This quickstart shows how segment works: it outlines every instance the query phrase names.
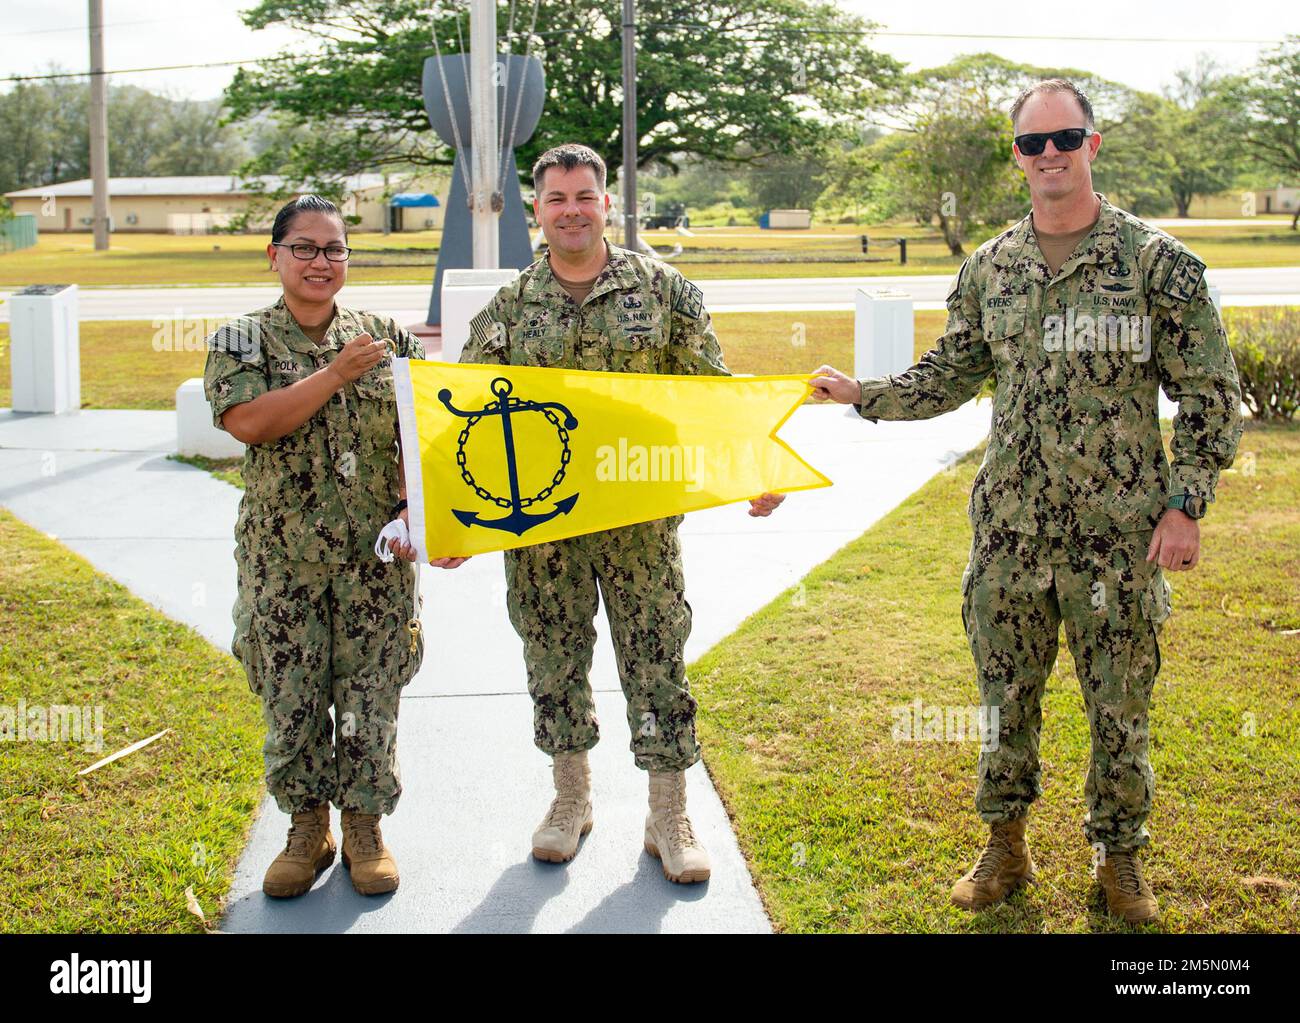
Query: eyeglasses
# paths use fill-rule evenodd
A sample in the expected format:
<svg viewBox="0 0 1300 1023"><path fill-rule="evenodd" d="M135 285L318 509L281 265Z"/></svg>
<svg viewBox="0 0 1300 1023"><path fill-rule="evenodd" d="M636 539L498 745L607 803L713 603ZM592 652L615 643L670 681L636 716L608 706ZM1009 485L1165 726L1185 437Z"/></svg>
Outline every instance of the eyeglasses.
<svg viewBox="0 0 1300 1023"><path fill-rule="evenodd" d="M1095 134L1093 130L1078 128L1071 128L1048 133L1028 133L1017 136L1013 139L1023 155L1030 156L1040 155L1045 151L1046 142L1050 139L1057 150L1063 152L1075 151L1081 147L1085 138Z"/></svg>
<svg viewBox="0 0 1300 1023"><path fill-rule="evenodd" d="M336 245L322 247L311 244L299 243L292 244L286 243L271 243L276 246L289 248L295 258L306 261L315 259L318 253L324 253L326 260L334 262L342 262L347 261L352 250L348 247Z"/></svg>

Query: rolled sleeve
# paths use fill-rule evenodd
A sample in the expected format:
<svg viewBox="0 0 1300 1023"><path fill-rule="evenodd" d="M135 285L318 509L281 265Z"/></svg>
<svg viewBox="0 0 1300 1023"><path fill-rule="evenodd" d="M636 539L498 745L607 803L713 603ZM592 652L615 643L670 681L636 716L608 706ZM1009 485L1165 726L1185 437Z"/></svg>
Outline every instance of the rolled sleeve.
<svg viewBox="0 0 1300 1023"><path fill-rule="evenodd" d="M213 422L217 428L224 429L222 417L230 408L253 400L269 391L268 382L260 366L244 362L226 352L209 348L204 375L204 392L212 410Z"/></svg>

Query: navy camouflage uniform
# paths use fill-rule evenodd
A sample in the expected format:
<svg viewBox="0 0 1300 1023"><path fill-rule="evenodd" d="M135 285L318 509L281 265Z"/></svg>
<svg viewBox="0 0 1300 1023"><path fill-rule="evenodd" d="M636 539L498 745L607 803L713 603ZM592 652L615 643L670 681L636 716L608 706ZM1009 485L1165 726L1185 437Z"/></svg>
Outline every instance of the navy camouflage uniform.
<svg viewBox="0 0 1300 1023"><path fill-rule="evenodd" d="M243 465L244 494L235 531L238 594L233 613L236 629L232 646L262 704L267 728L264 755L267 787L282 811L292 814L326 802L360 813L391 813L402 790L395 749L400 690L417 672L423 652L422 638L413 652L408 625L414 613L414 566L404 560L383 564L372 550L379 532L390 519L399 491L396 410L391 353L357 380L341 388L303 426L274 442L247 445ZM281 299L275 305L230 322L210 336L204 386L217 426L227 409L306 377L330 363L348 341L362 333L394 340L398 357L423 358L422 342L388 319L339 307L320 345L306 337Z"/></svg>
<svg viewBox="0 0 1300 1023"><path fill-rule="evenodd" d="M1098 223L1054 275L1036 243L1031 216L982 246L964 263L948 295L946 332L917 364L900 375L862 380L859 413L870 419L923 419L953 410L974 397L990 374L996 382L988 447L974 484L969 510L974 533L970 561L962 580L963 621L977 668L981 705L999 707L999 741L979 759L976 808L989 823L1018 819L1041 793L1038 751L1041 695L1055 661L1061 623L1076 664L1093 741L1084 830L1090 844L1124 852L1143 846L1155 782L1148 755L1148 707L1160 660L1157 632L1170 613L1170 590L1159 567L1144 558L1169 496L1187 493L1212 502L1219 473L1232 463L1241 432L1239 382L1220 317L1209 296L1202 264L1183 244L1100 198ZM1165 455L1158 419L1158 387L1177 403L1170 465Z"/></svg>
<svg viewBox="0 0 1300 1023"><path fill-rule="evenodd" d="M589 750L598 742L598 724L588 676L592 661L599 591L607 607L636 765L654 771L682 771L700 759L694 724L696 705L685 674L684 647L691 625L691 609L686 600L678 530L682 517L677 516L504 552L509 618L523 641L537 747L551 755ZM659 261L610 245L608 261L580 308L556 280L544 256L502 289L471 323L471 336L459 360L463 363L575 368L584 370L686 375L728 375L701 293L675 269Z"/></svg>

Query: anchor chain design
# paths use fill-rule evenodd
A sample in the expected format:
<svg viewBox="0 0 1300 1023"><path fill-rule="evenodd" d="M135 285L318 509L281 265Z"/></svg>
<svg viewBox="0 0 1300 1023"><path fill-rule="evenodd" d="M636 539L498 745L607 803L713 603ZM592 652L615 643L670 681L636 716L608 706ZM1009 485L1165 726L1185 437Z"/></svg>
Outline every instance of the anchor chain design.
<svg viewBox="0 0 1300 1023"><path fill-rule="evenodd" d="M510 510L510 514L495 520L480 518L476 512L453 509L453 515L466 526L476 525L509 531L519 535L559 514L567 514L575 505L579 495L575 494L556 502L551 512L529 513L525 509L547 501L553 492L564 480L571 457L570 432L578 426L577 420L566 406L553 402L539 402L511 397L512 383L503 376L491 380L490 389L497 399L478 410L459 410L452 405L450 389L439 390L438 398L449 412L467 420L457 440L457 461L463 480L480 499ZM555 427L562 446L560 464L549 485L533 497L520 497L514 438L511 416L528 412L540 412ZM465 448L471 430L487 416L500 416L511 491L510 499L496 496L479 484L468 467ZM563 423L557 413L563 413Z"/></svg>
<svg viewBox="0 0 1300 1023"><path fill-rule="evenodd" d="M535 496L521 499L520 506L527 507L547 500L553 491L564 479L572 454L569 445L569 433L555 413L548 408L535 409L541 412L554 426L562 446L561 463L550 484ZM496 496L478 483L468 468L464 447L468 440L471 428L483 418L483 414L475 414L470 416L458 437L457 460L464 482L473 489L479 498L505 508L512 507L511 499ZM511 412L518 411L524 403L519 398L509 398Z"/></svg>

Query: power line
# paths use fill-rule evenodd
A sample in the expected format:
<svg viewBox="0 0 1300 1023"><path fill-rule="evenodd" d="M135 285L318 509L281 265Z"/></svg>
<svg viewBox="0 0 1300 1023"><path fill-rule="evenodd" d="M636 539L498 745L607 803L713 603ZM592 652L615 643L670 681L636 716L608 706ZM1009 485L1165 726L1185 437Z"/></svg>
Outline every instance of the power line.
<svg viewBox="0 0 1300 1023"><path fill-rule="evenodd" d="M1280 39L1189 38L1096 36L1072 35L1068 36L1015 34L963 34L923 32L880 31L872 34L881 36L898 37L949 38L991 40L1084 42L1200 44L1280 45L1286 40Z"/></svg>
<svg viewBox="0 0 1300 1023"><path fill-rule="evenodd" d="M1096 43L1278 45L1285 43L1285 39L1181 38L1155 37L1027 35L924 32L900 32L863 30L735 26L725 29L703 23L671 22L647 22L641 28L682 28L718 31L760 33L754 42L769 34L792 35L873 36L983 40L1083 42ZM215 68L300 59L311 55L291 54L277 56L213 62L105 70L104 76L155 72ZM88 72L65 72L36 75L10 75L0 80L6 82L38 81L88 78ZM571 35L572 29L509 33L508 37Z"/></svg>
<svg viewBox="0 0 1300 1023"><path fill-rule="evenodd" d="M270 57L203 63L106 70L102 72L104 76L162 71L212 68L278 61L300 59L305 55L292 54ZM39 75L8 76L0 81L11 82L88 78L92 72L64 72Z"/></svg>

